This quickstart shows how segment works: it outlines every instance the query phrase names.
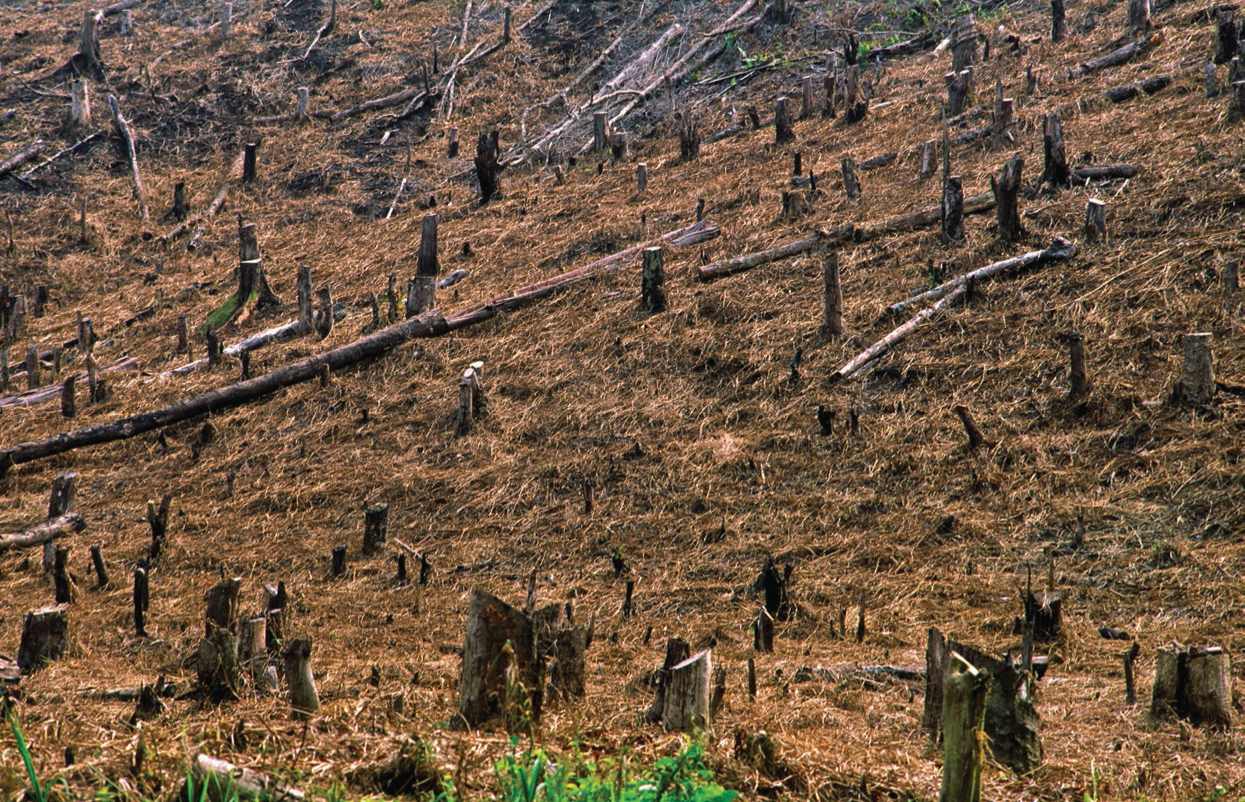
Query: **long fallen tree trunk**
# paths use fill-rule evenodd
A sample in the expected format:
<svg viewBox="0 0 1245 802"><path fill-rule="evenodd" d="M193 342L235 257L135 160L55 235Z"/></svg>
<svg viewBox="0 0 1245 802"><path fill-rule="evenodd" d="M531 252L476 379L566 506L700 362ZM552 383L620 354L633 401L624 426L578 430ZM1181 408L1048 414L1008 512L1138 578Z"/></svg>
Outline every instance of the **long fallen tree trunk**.
<svg viewBox="0 0 1245 802"><path fill-rule="evenodd" d="M1048 247L1042 250L1029 252L1019 256L993 263L955 277L937 286L889 306L887 311L893 315L900 313L916 304L937 299L954 289L965 285L972 281L979 281L1017 271L1027 267L1044 264L1049 262L1066 260L1074 256L1078 250L1076 244L1062 237L1056 237Z"/></svg>
<svg viewBox="0 0 1245 802"><path fill-rule="evenodd" d="M324 366L335 371L381 356L411 339L433 337L485 321L497 315L550 295L572 284L594 278L634 258L646 247L665 242L678 246L694 244L718 236L719 227L707 219L686 228L671 232L657 239L627 249L565 274L524 287L512 294L462 310L447 321L438 310L433 310L324 353L290 364L264 375L210 391L156 410L64 433L48 439L18 444L0 450L0 478L14 466L84 447L122 440L203 415L231 409L288 387L317 378Z"/></svg>
<svg viewBox="0 0 1245 802"><path fill-rule="evenodd" d="M1096 167L1088 167L1074 168L1071 173L1073 179L1079 181L1091 180L1132 178L1138 174L1140 169L1138 165L1125 163Z"/></svg>
<svg viewBox="0 0 1245 802"><path fill-rule="evenodd" d="M13 550L34 547L70 534L81 531L85 528L85 521L81 515L75 512L64 515L44 522L17 533L0 534L0 554Z"/></svg>
<svg viewBox="0 0 1245 802"><path fill-rule="evenodd" d="M940 206L933 206L872 223L854 224L848 223L829 230L819 230L816 234L763 251L723 260L698 268L697 277L706 281L745 271L755 267L811 250L821 245L831 245L849 242L863 242L883 236L915 230L937 224L941 218ZM964 199L964 215L991 211L995 205L993 193L985 192Z"/></svg>
<svg viewBox="0 0 1245 802"><path fill-rule="evenodd" d="M1120 65L1139 55L1143 54L1163 43L1163 33L1155 32L1149 36L1124 46L1109 54L1083 63L1068 73L1068 79L1075 79L1097 70Z"/></svg>
<svg viewBox="0 0 1245 802"><path fill-rule="evenodd" d="M879 358L893 346L908 336L918 327L934 318L961 300L966 292L966 286L959 286L932 306L920 312L904 324L892 331L884 337L867 348L830 376L832 380L841 380L851 378L864 370L870 363Z"/></svg>
<svg viewBox="0 0 1245 802"><path fill-rule="evenodd" d="M110 422L71 431L45 440L23 443L0 450L0 477L13 466L80 448L124 439L203 415L227 410L290 386L318 378L323 367L336 371L384 354L411 339L440 335L449 329L439 310L432 311L392 326L348 344L288 365L261 376L213 390L150 412L136 414Z"/></svg>

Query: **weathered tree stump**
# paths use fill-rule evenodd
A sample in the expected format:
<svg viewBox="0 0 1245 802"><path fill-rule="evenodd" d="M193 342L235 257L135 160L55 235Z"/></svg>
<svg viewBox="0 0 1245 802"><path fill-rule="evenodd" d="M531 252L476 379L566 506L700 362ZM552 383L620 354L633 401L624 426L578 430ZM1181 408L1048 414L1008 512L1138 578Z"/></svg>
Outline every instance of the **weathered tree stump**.
<svg viewBox="0 0 1245 802"><path fill-rule="evenodd" d="M647 191L648 185L648 167L646 163L638 163L636 169L637 193L643 194Z"/></svg>
<svg viewBox="0 0 1245 802"><path fill-rule="evenodd" d="M1128 11L1128 20L1130 30L1134 36L1146 34L1151 30L1151 15L1150 0L1129 0Z"/></svg>
<svg viewBox="0 0 1245 802"><path fill-rule="evenodd" d="M859 86L859 66L853 63L847 67L845 74L845 99L846 103L845 122L849 124L854 124L861 121L867 116L868 106L868 98L861 96Z"/></svg>
<svg viewBox="0 0 1245 802"><path fill-rule="evenodd" d="M711 650L705 650L670 668L670 684L664 698L662 717L667 730L687 732L708 732L712 725L710 708L712 681Z"/></svg>
<svg viewBox="0 0 1245 802"><path fill-rule="evenodd" d="M850 157L844 157L841 161L841 168L843 177L844 189L849 199L854 200L858 200L861 196L861 188L856 173L856 166L854 160Z"/></svg>
<svg viewBox="0 0 1245 802"><path fill-rule="evenodd" d="M459 154L458 127L450 127L447 139L447 158L457 158Z"/></svg>
<svg viewBox="0 0 1245 802"><path fill-rule="evenodd" d="M701 137L697 125L689 112L683 112L680 116L677 130L680 148L680 159L685 162L693 160L698 157L701 143Z"/></svg>
<svg viewBox="0 0 1245 802"><path fill-rule="evenodd" d="M1230 9L1217 12L1216 17L1216 27L1217 31L1214 64L1228 64L1232 59L1238 56L1239 45L1238 38L1238 26Z"/></svg>
<svg viewBox="0 0 1245 802"><path fill-rule="evenodd" d="M1013 243L1021 239L1024 233L1019 214L1019 193L1024 162L1022 153L1016 153L1004 164L1001 175L997 181L991 176L991 188L995 198L1000 238L1006 243Z"/></svg>
<svg viewBox="0 0 1245 802"><path fill-rule="evenodd" d="M68 604L72 602L75 594L75 586L69 573L68 566L69 547L58 545L55 549L54 561L52 573L54 585L54 597L57 604Z"/></svg>
<svg viewBox="0 0 1245 802"><path fill-rule="evenodd" d="M789 595L789 582L795 564L789 559L780 572L771 556L767 556L765 560L760 574L754 586L762 590L765 597L765 608L773 619L780 621L790 620L794 610Z"/></svg>
<svg viewBox="0 0 1245 802"><path fill-rule="evenodd" d="M1107 242L1107 232L1105 215L1106 203L1098 199L1089 199L1086 204L1084 228L1083 232L1085 240L1089 243Z"/></svg>
<svg viewBox="0 0 1245 802"><path fill-rule="evenodd" d="M267 641L267 617L260 616L239 622L238 658L244 674L249 680L253 688L257 691L264 686L268 662Z"/></svg>
<svg viewBox="0 0 1245 802"><path fill-rule="evenodd" d="M599 156L607 151L609 144L609 128L608 113L603 111L598 111L593 113L593 152Z"/></svg>
<svg viewBox="0 0 1245 802"><path fill-rule="evenodd" d="M843 305L843 298L837 251L832 251L824 258L822 275L823 281L823 316L821 328L821 334L823 338L827 339L841 335L843 331L842 313Z"/></svg>
<svg viewBox="0 0 1245 802"><path fill-rule="evenodd" d="M984 724L987 700L991 683L990 676L971 665L958 653L950 652L944 686L942 724L944 755L940 802L980 802L982 795L982 772L985 760L981 740L985 729Z"/></svg>
<svg viewBox="0 0 1245 802"><path fill-rule="evenodd" d="M140 560L133 573L134 582L132 595L135 630L136 637L144 638L148 635L145 626L145 614L149 607L149 581L146 560Z"/></svg>
<svg viewBox="0 0 1245 802"><path fill-rule="evenodd" d="M68 471L57 475L53 480L49 499L48 512L48 519L57 518L75 510L78 473L74 471Z"/></svg>
<svg viewBox="0 0 1245 802"><path fill-rule="evenodd" d="M664 712L666 694L670 683L670 673L674 666L684 662L690 655L690 649L687 643L681 638L676 637L666 640L666 654L661 668L657 671L655 676L656 692L654 700L646 715L646 720L650 723L657 723L662 720Z"/></svg>
<svg viewBox="0 0 1245 802"><path fill-rule="evenodd" d="M71 83L71 108L69 122L70 129L79 134L83 133L91 128L92 120L90 101L89 82L85 80L78 80Z"/></svg>
<svg viewBox="0 0 1245 802"><path fill-rule="evenodd" d="M500 156L499 133L496 129L486 134L482 132L478 139L475 160L475 166L481 194L481 203L485 204L494 198L500 187L500 173L502 168L498 161Z"/></svg>
<svg viewBox="0 0 1245 802"><path fill-rule="evenodd" d="M767 609L763 606L753 624L754 650L759 653L772 653L774 638L774 619Z"/></svg>
<svg viewBox="0 0 1245 802"><path fill-rule="evenodd" d="M628 619L633 615L633 600L635 585L635 579L629 579L625 581L624 590L624 600L620 610L625 620Z"/></svg>
<svg viewBox="0 0 1245 802"><path fill-rule="evenodd" d="M801 108L799 119L804 120L809 119L814 116L815 106L815 81L813 76L803 76L801 83Z"/></svg>
<svg viewBox="0 0 1245 802"><path fill-rule="evenodd" d="M93 566L97 579L97 587L102 588L107 587L110 583L106 562L102 552L102 546L98 543L90 546L90 552Z"/></svg>
<svg viewBox="0 0 1245 802"><path fill-rule="evenodd" d="M788 97L780 96L775 99L775 144L782 145L795 140Z"/></svg>
<svg viewBox="0 0 1245 802"><path fill-rule="evenodd" d="M947 114L950 118L964 113L967 98L971 94L973 87L973 71L967 69L959 72L947 73L944 77L944 81L948 95Z"/></svg>
<svg viewBox="0 0 1245 802"><path fill-rule="evenodd" d="M219 582L204 593L205 607L205 635L209 634L215 629L233 630L237 614L238 595L241 585L241 578L231 578Z"/></svg>
<svg viewBox="0 0 1245 802"><path fill-rule="evenodd" d="M63 656L69 648L68 607L62 604L42 608L25 614L17 658L19 670L24 675L32 673L51 661L56 660Z"/></svg>
<svg viewBox="0 0 1245 802"><path fill-rule="evenodd" d="M347 549L345 545L338 545L333 548L331 560L331 576L335 578L343 576L346 570L346 561Z"/></svg>
<svg viewBox="0 0 1245 802"><path fill-rule="evenodd" d="M465 371L459 382L459 402L455 436L462 437L469 433L474 427L475 418L486 413L487 404L482 387L482 374L483 362L474 362Z"/></svg>
<svg viewBox="0 0 1245 802"><path fill-rule="evenodd" d="M257 178L257 143L253 142L247 142L244 147L244 158L242 179L243 183L253 183Z"/></svg>
<svg viewBox="0 0 1245 802"><path fill-rule="evenodd" d="M525 698L515 703L527 705L532 724L539 723L543 695L544 665L537 648L536 628L531 618L485 591L473 588L468 607L458 712L469 726L477 726L500 714L508 717L512 714L507 709L516 693ZM513 654L514 672L510 682L511 694L507 694L506 662L502 650L508 645Z"/></svg>
<svg viewBox="0 0 1245 802"><path fill-rule="evenodd" d="M1181 400L1186 404L1202 406L1210 404L1213 399L1216 389L1213 372L1212 341L1212 333L1189 333L1184 336L1184 356L1180 390Z"/></svg>
<svg viewBox="0 0 1245 802"><path fill-rule="evenodd" d="M1235 80L1230 83L1229 88L1231 95L1231 101L1230 110L1235 117L1240 118L1245 118L1245 81L1239 80Z"/></svg>
<svg viewBox="0 0 1245 802"><path fill-rule="evenodd" d="M313 318L313 324L319 339L324 340L331 334L334 325L333 300L330 285L326 282L317 289L317 308Z"/></svg>
<svg viewBox="0 0 1245 802"><path fill-rule="evenodd" d="M186 313L180 313L178 317L178 337L176 349L176 353L181 354L190 352L190 340L188 318Z"/></svg>
<svg viewBox="0 0 1245 802"><path fill-rule="evenodd" d="M147 504L146 519L151 531L151 541L148 558L153 564L162 554L167 542L168 525L171 502L171 494L164 494L158 508L154 501L149 500Z"/></svg>
<svg viewBox="0 0 1245 802"><path fill-rule="evenodd" d="M941 230L943 242L948 245L958 243L965 239L963 198L962 182L960 176L948 176L944 182L940 209L941 217Z"/></svg>
<svg viewBox="0 0 1245 802"><path fill-rule="evenodd" d="M87 76L103 82L105 78L100 52L97 27L101 17L93 10L88 9L84 12L82 25L80 30L78 55L75 63L71 61L76 72L81 75Z"/></svg>
<svg viewBox="0 0 1245 802"><path fill-rule="evenodd" d="M313 641L307 637L291 639L283 651L285 675L293 718L301 720L309 719L320 708L317 690L310 664L310 655Z"/></svg>
<svg viewBox="0 0 1245 802"><path fill-rule="evenodd" d="M828 69L823 81L823 89L824 95L822 109L822 117L828 119L833 119L836 115L836 94L837 78L833 66Z"/></svg>
<svg viewBox="0 0 1245 802"><path fill-rule="evenodd" d="M642 255L642 265L641 310L651 313L659 313L666 310L666 299L664 285L665 278L663 266L663 252L660 246L644 248Z"/></svg>
<svg viewBox="0 0 1245 802"><path fill-rule="evenodd" d="M543 650L546 657L550 659L550 689L562 699L568 701L585 698L586 692L586 652L591 640L590 629L581 625L563 628L555 634L550 644Z"/></svg>
<svg viewBox="0 0 1245 802"><path fill-rule="evenodd" d="M437 307L435 293L437 276L440 270L439 265L437 240L438 218L436 214L429 214L422 217L421 236L416 275L407 296L406 315L408 319Z"/></svg>
<svg viewBox="0 0 1245 802"><path fill-rule="evenodd" d="M41 386L41 368L38 345L34 343L28 344L26 355L26 363L27 383L28 389L33 390Z"/></svg>
<svg viewBox="0 0 1245 802"><path fill-rule="evenodd" d="M1073 333L1069 339L1070 375L1070 388L1069 395L1074 398L1079 398L1088 395L1090 387L1086 364L1086 356L1084 338L1080 333Z"/></svg>
<svg viewBox="0 0 1245 802"><path fill-rule="evenodd" d="M1135 662L1140 652L1140 647L1135 639L1123 656L1123 663L1125 678L1125 688L1126 704L1131 705L1136 704L1135 673Z"/></svg>
<svg viewBox="0 0 1245 802"><path fill-rule="evenodd" d="M296 289L298 308L299 334L304 336L310 334L315 328L315 321L313 305L312 288L310 269L309 265L300 265L297 270Z"/></svg>
<svg viewBox="0 0 1245 802"><path fill-rule="evenodd" d="M1061 127L1059 111L1045 115L1043 129L1044 170L1039 183L1050 183L1055 186L1066 188L1070 186L1071 176L1066 160L1065 145Z"/></svg>
<svg viewBox="0 0 1245 802"><path fill-rule="evenodd" d="M1152 688L1151 715L1156 718L1163 718L1173 715L1197 723L1225 729L1231 726L1231 679L1229 655L1218 647L1198 648L1186 648L1177 642L1157 649L1154 682Z"/></svg>
<svg viewBox="0 0 1245 802"><path fill-rule="evenodd" d="M1051 18L1052 23L1051 42L1058 43L1068 35L1065 6L1064 0L1050 0Z"/></svg>
<svg viewBox="0 0 1245 802"><path fill-rule="evenodd" d="M919 172L919 177L925 179L933 175L936 170L937 152L936 140L927 140L922 147L921 164Z"/></svg>
<svg viewBox="0 0 1245 802"><path fill-rule="evenodd" d="M297 122L305 122L309 117L309 87L299 87L296 91L296 102L294 114L294 120Z"/></svg>
<svg viewBox="0 0 1245 802"><path fill-rule="evenodd" d="M373 554L381 549L387 538L388 512L388 504L379 503L369 506L365 511L365 529L364 529L362 550L365 555Z"/></svg>

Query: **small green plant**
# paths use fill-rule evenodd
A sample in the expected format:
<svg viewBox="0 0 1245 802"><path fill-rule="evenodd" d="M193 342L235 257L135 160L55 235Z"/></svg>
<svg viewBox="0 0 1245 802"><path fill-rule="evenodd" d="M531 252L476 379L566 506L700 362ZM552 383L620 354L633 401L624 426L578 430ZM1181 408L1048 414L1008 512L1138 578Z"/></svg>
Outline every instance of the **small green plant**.
<svg viewBox="0 0 1245 802"><path fill-rule="evenodd" d="M27 741L13 705L11 697L6 693L0 699L0 704L3 708L4 716L13 734L27 773L30 786L27 798L33 802L48 802L51 798L51 786L45 786L40 782L31 757Z"/></svg>
<svg viewBox="0 0 1245 802"><path fill-rule="evenodd" d="M1090 786L1090 790L1083 793L1083 802L1098 802L1098 784L1099 774L1093 762L1091 760Z"/></svg>

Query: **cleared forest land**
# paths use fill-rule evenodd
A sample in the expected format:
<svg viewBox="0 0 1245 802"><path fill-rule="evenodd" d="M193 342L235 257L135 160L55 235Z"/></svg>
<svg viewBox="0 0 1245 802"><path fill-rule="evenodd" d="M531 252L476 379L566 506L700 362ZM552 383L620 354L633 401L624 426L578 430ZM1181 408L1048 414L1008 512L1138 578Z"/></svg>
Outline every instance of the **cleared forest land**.
<svg viewBox="0 0 1245 802"><path fill-rule="evenodd" d="M571 601L576 624L595 620L583 700L547 700L535 737L551 751L652 761L681 751L684 737L645 720L669 637L682 637L726 670L726 691L704 753L721 785L747 794L873 799L937 798L943 754L922 727L923 680L858 672L853 666L924 667L929 627L990 654L1021 653L1026 582L1061 593L1062 633L1033 647L1049 666L1034 687L1044 759L1035 771L986 770L987 799L1195 799L1245 796L1240 733L1149 714L1157 649L1171 643L1220 647L1231 656L1230 689L1241 689L1243 513L1241 221L1245 122L1220 63L1206 86L1228 7L1156 2L1148 31L1129 26L1129 3L1071 3L1057 43L1046 3L911 5L726 2L467 2L240 0L231 6L174 0L117 4L16 1L0 12L0 162L30 154L0 176L0 283L15 300L3 311L8 387L0 393L0 533L22 533L47 520L53 478L75 471L81 530L56 539L69 549L68 653L8 685L41 777L76 799L108 786L137 798L172 799L200 752L273 774L312 793L379 794L372 769L419 738L465 800L497 795L493 763L512 748L502 724L455 730L467 603L477 587L521 607L534 570L537 605ZM286 690L216 702L198 692L206 591L239 576L239 617L263 613L266 584L285 583L284 638L308 637L321 708L307 721L292 718ZM177 421L157 417L106 442L62 451L54 437L168 407L302 361L297 383ZM403 322L426 214L438 215L436 313L430 325L323 373L315 360ZM0 653L16 659L25 614L55 602L39 546L0 551ZM1049 247L1063 236L1076 254L971 283L859 372L840 369L938 299L888 308L968 271ZM333 325L178 371L205 356L208 329L224 348L299 318L299 267L338 304ZM790 568L791 617L776 623L773 652L757 652L751 629L765 598L755 583L767 556ZM962 115L947 112L953 24L970 13L976 60ZM1191 398L1182 380L1186 333L1210 333L1216 384L1209 400ZM163 496L171 498L162 552L147 565L146 636L136 636L131 588ZM990 184L1019 152L1019 235L1003 241ZM154 683L173 683L166 709L134 727L135 703L99 693ZM643 309L638 249L662 245L665 310ZM962 240L943 237L943 153L967 200ZM487 407L467 433L459 426L460 380L479 361ZM0 798L20 798L26 772L8 730L0 734ZM823 327L823 269L833 253L842 279L842 334ZM1042 134L1058 111L1070 176L1050 181ZM374 555L362 554L366 508L388 504L388 539ZM765 765L741 745L762 729L777 740L785 765ZM498 194L482 204L476 154L501 160ZM692 245L662 239L704 217L721 233ZM717 272L719 262L801 241L783 257ZM602 111L626 148L594 150L594 114ZM1125 703L1123 656L1135 639L1137 704ZM1080 335L1089 387L1074 393L1069 353ZM1088 201L1105 203L1106 240L1085 234ZM775 97L789 97L793 139L777 142ZM75 80L87 82L91 120L71 119ZM99 543L112 583L98 589L90 545ZM90 399L85 340L107 392ZM76 375L74 418L62 416L63 383ZM1012 125L997 124L996 84L1011 103ZM845 158L856 164L859 198L844 191ZM238 283L258 262L267 287ZM345 573L333 576L332 550L344 544ZM27 390L32 353L43 393ZM397 556L407 557L410 582L396 581ZM258 256L238 244L252 224ZM1136 166L1099 178L1090 168ZM1093 61L1131 46L1114 65Z"/></svg>

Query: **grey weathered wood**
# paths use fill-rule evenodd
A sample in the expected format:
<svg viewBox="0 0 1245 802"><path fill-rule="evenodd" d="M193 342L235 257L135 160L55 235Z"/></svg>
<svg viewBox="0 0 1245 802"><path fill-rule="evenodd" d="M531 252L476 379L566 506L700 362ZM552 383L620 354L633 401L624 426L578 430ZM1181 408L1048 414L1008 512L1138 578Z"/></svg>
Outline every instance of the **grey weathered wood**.
<svg viewBox="0 0 1245 802"><path fill-rule="evenodd" d="M1180 396L1185 403L1195 405L1207 405L1212 401L1216 390L1213 371L1212 343L1212 334L1208 332L1185 334L1184 339L1184 356L1180 387Z"/></svg>
<svg viewBox="0 0 1245 802"><path fill-rule="evenodd" d="M1086 204L1084 225L1083 232L1085 240L1089 243L1107 242L1106 220L1105 215L1106 203L1098 199L1089 199Z"/></svg>
<svg viewBox="0 0 1245 802"><path fill-rule="evenodd" d="M1004 165L998 181L991 177L991 188L996 200L996 209L1000 238L1006 243L1013 243L1022 238L1024 233L1019 214L1019 195L1024 159L1022 153L1015 153Z"/></svg>
<svg viewBox="0 0 1245 802"><path fill-rule="evenodd" d="M856 173L856 167L854 159L850 157L844 157L841 161L841 169L843 177L844 189L849 199L854 200L858 200L861 196L861 188Z"/></svg>
<svg viewBox="0 0 1245 802"><path fill-rule="evenodd" d="M775 99L775 144L782 145L795 140L792 122L791 112L788 97L780 96Z"/></svg>
<svg viewBox="0 0 1245 802"><path fill-rule="evenodd" d="M239 801L298 802L306 798L302 791L283 785L273 777L253 769L238 766L228 761L200 753L194 760L194 772L201 788L208 792L210 799L231 799L236 797Z"/></svg>
<svg viewBox="0 0 1245 802"><path fill-rule="evenodd" d="M1189 648L1187 667L1187 697L1188 717L1194 724L1203 724L1222 729L1230 729L1232 721L1232 676L1229 652L1217 647Z"/></svg>
<svg viewBox="0 0 1245 802"><path fill-rule="evenodd" d="M310 637L292 638L283 649L285 676L293 718L305 720L318 711L320 706L318 694L310 663L312 643Z"/></svg>
<svg viewBox="0 0 1245 802"><path fill-rule="evenodd" d="M663 252L661 246L654 246L643 250L641 300L640 306L642 310L652 313L658 313L666 310L666 300L664 284L665 278L663 266Z"/></svg>
<svg viewBox="0 0 1245 802"><path fill-rule="evenodd" d="M1069 187L1071 176L1066 160L1064 140L1060 120L1059 111L1049 113L1045 116L1043 126L1044 170L1038 183L1050 183L1059 187Z"/></svg>
<svg viewBox="0 0 1245 802"><path fill-rule="evenodd" d="M44 607L28 613L23 618L21 635L17 657L17 664L22 674L30 674L42 667L47 663L61 658L69 648L69 635L68 606L61 604L52 606Z"/></svg>
<svg viewBox="0 0 1245 802"><path fill-rule="evenodd" d="M708 733L712 727L710 708L712 680L712 669L711 650L705 650L670 668L670 680L663 703L662 718L668 730L675 731Z"/></svg>
<svg viewBox="0 0 1245 802"><path fill-rule="evenodd" d="M139 204L141 217L144 222L150 221L150 212L145 197L145 193L138 165L135 142L134 137L127 122L122 114L115 95L109 94L108 102L113 118L114 124L121 135L128 154L132 181L134 185L135 194Z"/></svg>
<svg viewBox="0 0 1245 802"><path fill-rule="evenodd" d="M77 483L79 476L75 470L61 473L54 477L51 488L48 509L48 519L54 519L75 511Z"/></svg>
<svg viewBox="0 0 1245 802"><path fill-rule="evenodd" d="M505 678L498 669L504 647L508 644L513 651L519 681L528 695L533 723L539 723L543 695L544 665L537 648L536 629L532 619L500 599L480 589L473 589L469 599L459 699L459 713L469 726L478 726L496 715L504 713L505 699Z"/></svg>
<svg viewBox="0 0 1245 802"><path fill-rule="evenodd" d="M105 559L102 550L102 545L97 543L90 546L90 552L92 563L97 579L97 587L104 588L110 584L110 580Z"/></svg>
<svg viewBox="0 0 1245 802"><path fill-rule="evenodd" d="M648 168L647 164L642 162L637 164L636 170L637 192L642 194L646 192L648 187Z"/></svg>
<svg viewBox="0 0 1245 802"><path fill-rule="evenodd" d="M296 289L298 308L297 328L299 334L304 335L310 334L315 328L310 269L309 265L300 265L297 270Z"/></svg>
<svg viewBox="0 0 1245 802"><path fill-rule="evenodd" d="M921 164L919 172L920 178L924 179L933 175L936 170L937 152L937 147L936 140L928 140L923 144L922 149Z"/></svg>
<svg viewBox="0 0 1245 802"><path fill-rule="evenodd" d="M960 176L948 176L944 182L942 197L941 218L941 227L943 243L952 244L960 242L965 239L964 218L964 198L962 182Z"/></svg>
<svg viewBox="0 0 1245 802"><path fill-rule="evenodd" d="M1089 393L1090 385L1087 371L1084 338L1080 333L1073 333L1069 340L1070 372L1070 396L1074 398L1083 397Z"/></svg>
<svg viewBox="0 0 1245 802"><path fill-rule="evenodd" d="M823 279L823 316L821 331L823 337L828 338L838 336L843 333L842 311L843 307L843 299L838 256L837 251L832 251L824 258L822 275Z"/></svg>
<svg viewBox="0 0 1245 802"><path fill-rule="evenodd" d="M987 698L991 684L989 675L972 666L959 653L951 652L944 687L942 725L944 753L940 802L980 802L982 795L982 773L985 761L984 750L981 745Z"/></svg>

